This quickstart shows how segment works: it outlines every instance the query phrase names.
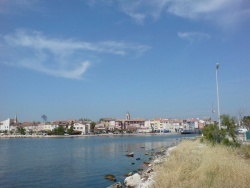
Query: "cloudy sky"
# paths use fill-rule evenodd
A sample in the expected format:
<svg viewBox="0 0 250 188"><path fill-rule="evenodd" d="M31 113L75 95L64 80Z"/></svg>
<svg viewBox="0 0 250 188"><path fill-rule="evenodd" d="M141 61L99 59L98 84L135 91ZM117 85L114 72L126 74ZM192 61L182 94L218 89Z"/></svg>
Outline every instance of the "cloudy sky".
<svg viewBox="0 0 250 188"><path fill-rule="evenodd" d="M216 63L220 64L218 72L221 113L237 116L239 112L250 116L250 0L204 0L198 2L194 0L78 0L71 1L62 0L0 0L0 82L1 86L0 99L0 120L12 118L17 114L20 121L40 121L44 113L50 121L57 120L87 118L94 120L105 117L124 118L127 111L131 113L132 118L150 118L159 117L166 118L213 117L217 120L216 79ZM212 115L213 109L216 113Z"/></svg>

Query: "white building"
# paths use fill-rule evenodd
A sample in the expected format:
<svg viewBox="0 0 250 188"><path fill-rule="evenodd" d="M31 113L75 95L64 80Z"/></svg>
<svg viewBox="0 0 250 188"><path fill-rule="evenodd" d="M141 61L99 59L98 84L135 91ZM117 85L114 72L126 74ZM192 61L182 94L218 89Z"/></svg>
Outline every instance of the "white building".
<svg viewBox="0 0 250 188"><path fill-rule="evenodd" d="M11 122L11 119L6 119L8 120L1 121L0 124L0 131L9 131Z"/></svg>
<svg viewBox="0 0 250 188"><path fill-rule="evenodd" d="M154 119L146 121L145 122L145 127L149 128L147 129L151 128L153 132L157 132L161 133L166 132L178 132L183 129L189 129L189 124L185 121L187 120L174 119L170 119L154 118Z"/></svg>
<svg viewBox="0 0 250 188"><path fill-rule="evenodd" d="M189 130L194 130L199 128L199 119L192 118L187 120L189 126Z"/></svg>
<svg viewBox="0 0 250 188"><path fill-rule="evenodd" d="M79 131L81 131L81 134L88 134L90 131L90 124L85 124L77 122L75 123L74 123L73 127L74 125L74 130Z"/></svg>
<svg viewBox="0 0 250 188"><path fill-rule="evenodd" d="M151 121L150 120L146 120L144 124L145 128L150 129L151 129L152 132Z"/></svg>
<svg viewBox="0 0 250 188"><path fill-rule="evenodd" d="M58 125L57 124L46 122L48 123L43 122L37 125L37 131L54 131L52 130L58 127Z"/></svg>
<svg viewBox="0 0 250 188"><path fill-rule="evenodd" d="M174 123L169 120L170 119L161 119L161 126L163 129L163 131L176 132L175 129Z"/></svg>
<svg viewBox="0 0 250 188"><path fill-rule="evenodd" d="M13 124L17 123L17 119L15 116L15 119L11 119L9 118L6 120L0 122L0 131L10 131L11 129L11 125L15 125Z"/></svg>

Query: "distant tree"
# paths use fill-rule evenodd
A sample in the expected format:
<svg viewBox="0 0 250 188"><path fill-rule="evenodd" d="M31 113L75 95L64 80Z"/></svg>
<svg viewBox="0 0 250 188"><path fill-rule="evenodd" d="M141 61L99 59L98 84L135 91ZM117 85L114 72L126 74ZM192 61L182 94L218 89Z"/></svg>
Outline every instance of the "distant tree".
<svg viewBox="0 0 250 188"><path fill-rule="evenodd" d="M104 121L105 118L100 118L99 121L99 123L103 121Z"/></svg>
<svg viewBox="0 0 250 188"><path fill-rule="evenodd" d="M22 127L20 126L17 127L17 132L23 135L25 135L26 130Z"/></svg>
<svg viewBox="0 0 250 188"><path fill-rule="evenodd" d="M249 130L250 128L250 116L244 116L242 121L244 126L246 126Z"/></svg>
<svg viewBox="0 0 250 188"><path fill-rule="evenodd" d="M57 135L64 135L65 131L64 127L62 126L60 126L56 128L52 131L52 134Z"/></svg>
<svg viewBox="0 0 250 188"><path fill-rule="evenodd" d="M86 118L80 118L79 121L92 121L90 119Z"/></svg>
<svg viewBox="0 0 250 188"><path fill-rule="evenodd" d="M229 115L221 115L221 121L222 125L226 126L227 128L227 132L229 137L230 136L235 144L237 141L237 137L235 131L236 125L236 121L234 117L230 117Z"/></svg>
<svg viewBox="0 0 250 188"><path fill-rule="evenodd" d="M94 130L96 123L95 122L91 122L90 125L90 131L93 132L94 132Z"/></svg>
<svg viewBox="0 0 250 188"><path fill-rule="evenodd" d="M53 129L52 131L50 130L45 130L43 131L42 132L42 133L46 133L48 135L54 135Z"/></svg>
<svg viewBox="0 0 250 188"><path fill-rule="evenodd" d="M154 133L155 132L154 128L152 124L150 124L151 128L151 132Z"/></svg>
<svg viewBox="0 0 250 188"><path fill-rule="evenodd" d="M34 132L31 128L29 131L29 134L33 134Z"/></svg>
<svg viewBox="0 0 250 188"><path fill-rule="evenodd" d="M74 126L72 124L69 129L67 131L68 134L72 135L74 132Z"/></svg>
<svg viewBox="0 0 250 188"><path fill-rule="evenodd" d="M47 120L47 116L46 115L42 115L41 117L44 121L45 123Z"/></svg>

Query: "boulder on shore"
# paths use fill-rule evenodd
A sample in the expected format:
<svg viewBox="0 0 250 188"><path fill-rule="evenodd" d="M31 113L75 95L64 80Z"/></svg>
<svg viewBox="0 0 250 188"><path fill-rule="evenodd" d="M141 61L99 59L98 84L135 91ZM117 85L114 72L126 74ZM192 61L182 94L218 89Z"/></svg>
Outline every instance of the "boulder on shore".
<svg viewBox="0 0 250 188"><path fill-rule="evenodd" d="M124 180L124 185L125 183L126 187L135 188L139 188L141 183L141 178L139 174L137 173L133 175L128 177Z"/></svg>

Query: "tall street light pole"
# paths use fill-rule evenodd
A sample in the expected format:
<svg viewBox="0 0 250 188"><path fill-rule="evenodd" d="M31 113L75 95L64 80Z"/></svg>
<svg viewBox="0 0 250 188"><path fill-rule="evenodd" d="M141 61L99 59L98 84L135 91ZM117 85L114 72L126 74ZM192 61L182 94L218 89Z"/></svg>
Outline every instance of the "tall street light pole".
<svg viewBox="0 0 250 188"><path fill-rule="evenodd" d="M221 128L220 112L219 99L219 94L218 79L218 73L219 65L217 62L216 67L216 80L217 94L217 100L218 114L219 128L220 130Z"/></svg>

